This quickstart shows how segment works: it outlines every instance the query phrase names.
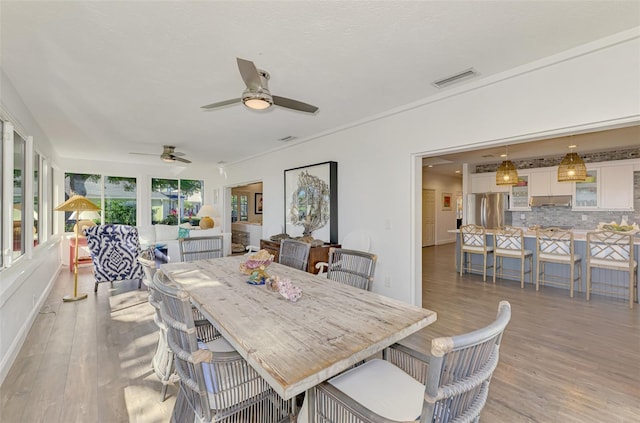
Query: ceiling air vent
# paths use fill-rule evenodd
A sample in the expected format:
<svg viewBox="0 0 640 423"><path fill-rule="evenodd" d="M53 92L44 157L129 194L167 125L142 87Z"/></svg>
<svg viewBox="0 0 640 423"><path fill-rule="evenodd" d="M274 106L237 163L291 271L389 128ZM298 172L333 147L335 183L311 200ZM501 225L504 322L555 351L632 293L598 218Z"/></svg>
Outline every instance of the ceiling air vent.
<svg viewBox="0 0 640 423"><path fill-rule="evenodd" d="M446 86L451 85L460 81L474 77L480 74L472 68L469 69L456 74L433 82L432 84L438 88L442 88Z"/></svg>
<svg viewBox="0 0 640 423"><path fill-rule="evenodd" d="M279 141L288 142L293 140L297 138L294 136L285 136L287 137L280 138Z"/></svg>

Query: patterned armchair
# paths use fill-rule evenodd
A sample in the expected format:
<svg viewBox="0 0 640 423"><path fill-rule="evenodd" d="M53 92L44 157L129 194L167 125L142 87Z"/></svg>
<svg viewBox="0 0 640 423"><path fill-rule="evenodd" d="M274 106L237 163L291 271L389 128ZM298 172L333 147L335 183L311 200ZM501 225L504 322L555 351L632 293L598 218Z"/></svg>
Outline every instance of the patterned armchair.
<svg viewBox="0 0 640 423"><path fill-rule="evenodd" d="M90 227L84 230L94 267L95 285L94 292L97 292L99 283L138 279L140 289L143 276L143 270L141 265L137 260L141 253L137 229L131 226L123 225L107 224Z"/></svg>

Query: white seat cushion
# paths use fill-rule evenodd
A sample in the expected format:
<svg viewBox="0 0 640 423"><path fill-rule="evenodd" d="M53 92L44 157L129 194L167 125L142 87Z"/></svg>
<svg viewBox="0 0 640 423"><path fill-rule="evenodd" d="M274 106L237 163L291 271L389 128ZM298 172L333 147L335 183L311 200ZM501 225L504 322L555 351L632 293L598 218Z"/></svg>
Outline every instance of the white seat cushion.
<svg viewBox="0 0 640 423"><path fill-rule="evenodd" d="M572 256L568 255L553 254L545 253L541 253L540 252L539 257L541 261L549 261L564 262L569 263ZM574 254L574 261L577 261L576 262L581 260L581 256L577 254Z"/></svg>
<svg viewBox="0 0 640 423"><path fill-rule="evenodd" d="M507 249L498 248L495 250L495 254L498 255L508 256L519 257L521 256L521 251L519 250ZM532 255L532 251L530 250L526 250L525 248L524 253L525 256Z"/></svg>
<svg viewBox="0 0 640 423"><path fill-rule="evenodd" d="M624 270L629 268L629 261L616 261L604 259L590 259L590 263L589 266L591 267L614 268ZM634 259L632 266L635 268L638 265Z"/></svg>
<svg viewBox="0 0 640 423"><path fill-rule="evenodd" d="M483 253L484 251L484 247L478 246L463 246L463 251L474 252ZM493 251L493 247L491 246L487 246L486 249L488 253L492 251Z"/></svg>
<svg viewBox="0 0 640 423"><path fill-rule="evenodd" d="M397 367L385 360L375 359L333 378L328 382L358 402L374 412L388 419L399 421L413 421L419 418L422 411L425 386Z"/></svg>

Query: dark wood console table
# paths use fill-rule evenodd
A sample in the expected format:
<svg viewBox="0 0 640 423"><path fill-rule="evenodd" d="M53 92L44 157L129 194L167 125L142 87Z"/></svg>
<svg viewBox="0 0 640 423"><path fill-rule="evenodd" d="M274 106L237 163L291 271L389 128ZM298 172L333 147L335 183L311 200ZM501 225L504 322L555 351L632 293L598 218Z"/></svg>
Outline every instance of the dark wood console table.
<svg viewBox="0 0 640 423"><path fill-rule="evenodd" d="M307 272L317 274L319 270L314 267L319 262L328 262L329 248L333 247L340 248L341 244L326 244L317 247L313 247L310 249ZM279 256L280 242L271 241L262 239L260 242L260 248L268 251L274 255L274 262L279 262Z"/></svg>

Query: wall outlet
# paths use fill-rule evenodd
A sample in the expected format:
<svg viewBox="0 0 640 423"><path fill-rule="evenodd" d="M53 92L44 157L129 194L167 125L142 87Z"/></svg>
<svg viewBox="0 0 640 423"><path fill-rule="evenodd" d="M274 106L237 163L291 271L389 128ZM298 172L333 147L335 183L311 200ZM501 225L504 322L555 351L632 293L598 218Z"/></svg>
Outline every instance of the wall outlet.
<svg viewBox="0 0 640 423"><path fill-rule="evenodd" d="M520 214L520 220L525 220L526 218L525 214Z"/></svg>
<svg viewBox="0 0 640 423"><path fill-rule="evenodd" d="M581 217L582 221L587 221L588 218L587 215L583 214Z"/></svg>
<svg viewBox="0 0 640 423"><path fill-rule="evenodd" d="M389 276L385 276L384 281L384 285L386 288L390 288L391 286L391 277Z"/></svg>
<svg viewBox="0 0 640 423"><path fill-rule="evenodd" d="M391 220L389 219L385 219L384 226L386 230L390 230L391 228Z"/></svg>

